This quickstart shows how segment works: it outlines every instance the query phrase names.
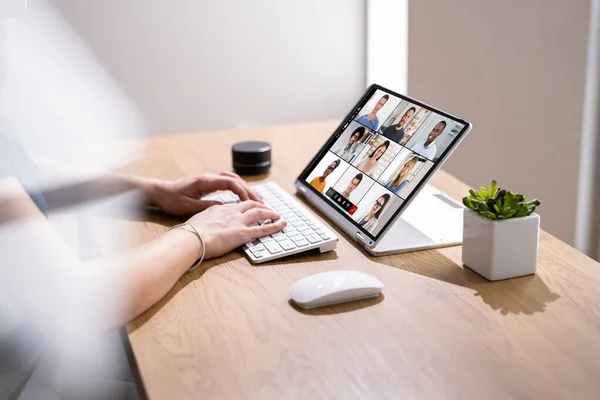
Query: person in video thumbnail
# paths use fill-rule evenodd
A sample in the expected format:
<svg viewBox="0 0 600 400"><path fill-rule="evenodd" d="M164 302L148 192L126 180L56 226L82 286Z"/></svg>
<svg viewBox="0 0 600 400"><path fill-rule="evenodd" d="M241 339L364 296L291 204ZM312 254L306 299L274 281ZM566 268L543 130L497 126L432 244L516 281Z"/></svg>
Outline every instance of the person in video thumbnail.
<svg viewBox="0 0 600 400"><path fill-rule="evenodd" d="M350 194L356 189L362 180L363 176L363 174L362 173L358 173L349 183L346 189L341 195L347 199L349 199Z"/></svg>
<svg viewBox="0 0 600 400"><path fill-rule="evenodd" d="M364 125L368 128L373 130L377 130L379 124L379 120L377 114L384 106L387 102L390 96L386 94L380 98L380 99L375 105L371 112L363 115L356 120L358 122Z"/></svg>
<svg viewBox="0 0 600 400"><path fill-rule="evenodd" d="M374 150L371 154L364 157L362 161L358 163L357 168L361 170L366 174L373 178L373 173L377 165L379 160L384 154L387 150L390 145L390 141L386 140Z"/></svg>
<svg viewBox="0 0 600 400"><path fill-rule="evenodd" d="M439 121L435 126L429 134L426 140L422 142L417 143L413 146L412 150L421 155L431 160L436 156L437 150L436 146L434 142L443 132L446 126L447 125L445 121Z"/></svg>
<svg viewBox="0 0 600 400"><path fill-rule="evenodd" d="M385 193L376 200L371 209L368 213L358 220L358 224L368 231L372 233L376 227L379 221L379 219L384 209L390 198L389 194Z"/></svg>
<svg viewBox="0 0 600 400"><path fill-rule="evenodd" d="M341 146L333 150L333 152L345 161L350 162L356 153L356 147L359 143L360 139L364 136L366 130L364 127L360 126L353 132L346 146Z"/></svg>
<svg viewBox="0 0 600 400"><path fill-rule="evenodd" d="M418 161L418 156L412 156L409 160L405 162L392 179L385 184L385 187L396 194L399 195L409 182L408 180L407 180Z"/></svg>
<svg viewBox="0 0 600 400"><path fill-rule="evenodd" d="M404 129L407 123L412 117L416 111L415 107L410 107L404 114L400 119L396 125L392 125L383 130L382 134L389 139L398 143L402 140L405 134Z"/></svg>
<svg viewBox="0 0 600 400"><path fill-rule="evenodd" d="M310 185L320 192L323 192L326 184L326 178L340 165L340 160L336 159L327 167L323 173L323 175L315 177L310 183Z"/></svg>

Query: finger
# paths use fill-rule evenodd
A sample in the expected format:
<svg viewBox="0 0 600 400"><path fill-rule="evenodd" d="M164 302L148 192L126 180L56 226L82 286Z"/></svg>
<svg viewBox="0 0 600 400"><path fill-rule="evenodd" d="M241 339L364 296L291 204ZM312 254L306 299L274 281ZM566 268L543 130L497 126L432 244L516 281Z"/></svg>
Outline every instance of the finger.
<svg viewBox="0 0 600 400"><path fill-rule="evenodd" d="M214 200L192 200L190 207L192 209L192 213L197 213L205 210L212 206L217 205L222 205L224 204L220 201Z"/></svg>
<svg viewBox="0 0 600 400"><path fill-rule="evenodd" d="M263 202L263 198L257 193L253 190L250 187L246 181L236 173L228 171L222 171L219 175L232 178L238 181L247 191L250 199L253 200Z"/></svg>
<svg viewBox="0 0 600 400"><path fill-rule="evenodd" d="M270 220L277 220L280 218L280 214L275 211L263 208L254 208L250 210L243 213L244 220L247 225L255 223L259 221Z"/></svg>
<svg viewBox="0 0 600 400"><path fill-rule="evenodd" d="M281 231L287 226L287 222L283 220L280 220L275 222L268 224L250 227L248 227L248 241L253 240L251 239L258 238L267 236Z"/></svg>
<svg viewBox="0 0 600 400"><path fill-rule="evenodd" d="M231 177L239 180L243 181L243 178L236 173L229 171L222 171L219 175Z"/></svg>
<svg viewBox="0 0 600 400"><path fill-rule="evenodd" d="M210 179L208 182L203 185L203 190L208 193L209 192L213 192L219 190L230 190L239 197L241 201L245 201L250 199L250 197L247 190L242 183L241 183L236 179L231 177L219 176L215 176L214 179Z"/></svg>
<svg viewBox="0 0 600 400"><path fill-rule="evenodd" d="M182 198L179 202L176 207L169 207L171 206L164 207L163 211L167 212L168 214L175 215L192 215L201 212L214 205L220 205L223 203L219 201L199 200L188 198Z"/></svg>
<svg viewBox="0 0 600 400"><path fill-rule="evenodd" d="M254 208L259 208L266 209L265 205L256 201L250 200L242 202L241 202L235 205L235 206L241 213L245 213L245 212Z"/></svg>

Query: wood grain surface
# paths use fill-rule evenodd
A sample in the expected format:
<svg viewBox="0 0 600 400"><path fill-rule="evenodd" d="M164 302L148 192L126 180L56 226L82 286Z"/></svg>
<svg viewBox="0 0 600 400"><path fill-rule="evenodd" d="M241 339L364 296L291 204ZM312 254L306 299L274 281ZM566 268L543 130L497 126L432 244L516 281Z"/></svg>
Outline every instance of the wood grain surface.
<svg viewBox="0 0 600 400"><path fill-rule="evenodd" d="M537 275L491 283L463 266L460 247L373 258L335 227L340 239L336 251L323 254L311 252L254 267L239 250L217 259L206 261L196 270L185 275L162 301L127 326L128 334L150 399L509 399L600 399L600 265L547 233L542 232ZM176 178L208 171L231 170L230 146L236 141L256 139L267 140L274 147L272 172L255 180L274 180L292 193L294 179L334 130L335 122L315 123L151 138L139 144L146 146L145 156L125 170L142 175L163 178ZM289 301L288 289L292 283L314 273L345 269L359 270L374 275L387 285L380 298L308 311L297 309ZM138 219L106 218L98 221L97 226L109 226L124 235L118 247L124 247L152 239L177 221L159 214L148 214ZM457 199L468 191L464 184L440 170L431 183ZM116 250L113 243L100 243L105 255Z"/></svg>

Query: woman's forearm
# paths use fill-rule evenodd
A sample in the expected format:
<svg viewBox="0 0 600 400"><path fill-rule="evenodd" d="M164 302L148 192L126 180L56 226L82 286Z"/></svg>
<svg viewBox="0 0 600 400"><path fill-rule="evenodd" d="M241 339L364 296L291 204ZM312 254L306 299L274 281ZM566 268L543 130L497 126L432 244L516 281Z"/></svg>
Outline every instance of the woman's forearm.
<svg viewBox="0 0 600 400"><path fill-rule="evenodd" d="M101 292L113 294L106 297L116 300L116 304L107 305L110 312L106 322L106 329L111 329L125 324L144 312L166 295L180 278L193 264L199 257L201 253L201 245L197 235L182 229L175 229L147 243L138 247L130 249L120 255L91 262L89 266L89 271L100 278Z"/></svg>
<svg viewBox="0 0 600 400"><path fill-rule="evenodd" d="M107 171L81 171L63 163L43 158L33 158L39 168L43 195L50 209L58 209L73 205L130 192L137 191L142 204L150 204L151 200L149 197L158 181L153 179L126 175L119 173Z"/></svg>
<svg viewBox="0 0 600 400"><path fill-rule="evenodd" d="M197 259L201 253L201 243L196 235L182 229L174 229L143 245L126 250L121 254L81 264L76 259L27 195L20 183L12 178L0 179L0 252L2 259L0 266L0 290L23 315L30 322L44 333L54 337L76 337L79 330L94 336L123 325L145 311L167 294L176 282ZM74 327L68 333L62 327Z"/></svg>

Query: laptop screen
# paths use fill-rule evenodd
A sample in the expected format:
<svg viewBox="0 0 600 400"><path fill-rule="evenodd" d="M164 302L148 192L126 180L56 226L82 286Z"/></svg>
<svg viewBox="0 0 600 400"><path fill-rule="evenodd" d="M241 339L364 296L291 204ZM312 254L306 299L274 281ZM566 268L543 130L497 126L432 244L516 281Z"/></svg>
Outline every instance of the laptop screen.
<svg viewBox="0 0 600 400"><path fill-rule="evenodd" d="M373 85L334 133L327 143L300 176L299 180L303 181L314 191L319 193L372 240L376 240L420 186L426 182L437 165L441 163L468 128L468 123L378 86Z"/></svg>

